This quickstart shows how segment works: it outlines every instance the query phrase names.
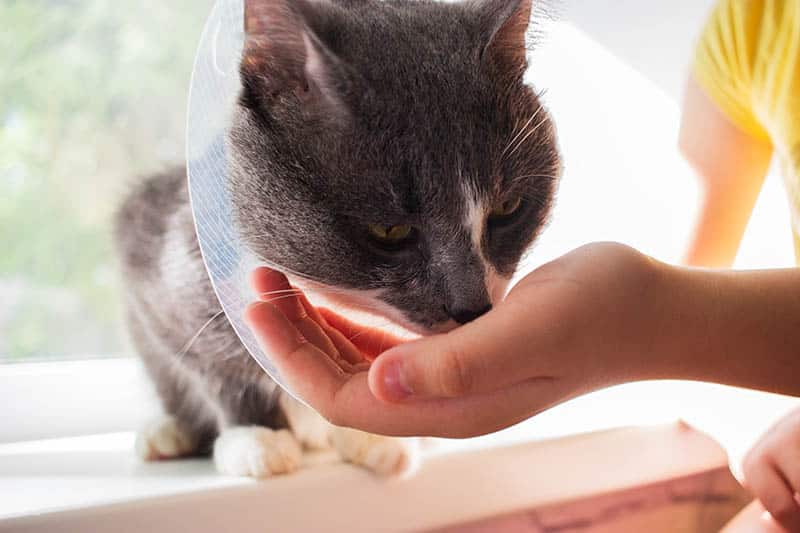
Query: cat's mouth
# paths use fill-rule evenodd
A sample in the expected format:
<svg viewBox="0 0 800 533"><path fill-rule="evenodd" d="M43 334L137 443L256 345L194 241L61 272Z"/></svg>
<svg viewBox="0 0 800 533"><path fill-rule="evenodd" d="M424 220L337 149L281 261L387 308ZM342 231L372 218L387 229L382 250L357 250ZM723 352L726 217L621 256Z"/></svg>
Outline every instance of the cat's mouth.
<svg viewBox="0 0 800 533"><path fill-rule="evenodd" d="M428 326L409 320L401 311L386 303L381 298L383 290L369 290L347 289L331 287L321 283L289 275L291 285L304 291L312 303L325 307L332 307L336 309L344 309L357 315L354 320L366 326L371 326L387 330L401 337L414 337L445 333L459 327L458 323L451 319Z"/></svg>
<svg viewBox="0 0 800 533"><path fill-rule="evenodd" d="M451 318L428 325L409 320L403 312L383 301L382 296L385 291L377 289L367 290L337 288L296 276L288 275L291 285L301 289L314 305L336 309L344 309L357 315L348 317L361 324L389 331L396 335L409 338L447 333L463 325ZM489 283L487 288L493 305L502 300L508 286L509 279L494 275L488 278Z"/></svg>
<svg viewBox="0 0 800 533"><path fill-rule="evenodd" d="M409 337L433 334L431 330L409 320L399 311L382 301L380 297L383 291L375 289L371 290L347 289L333 287L317 282L291 275L287 275L292 286L300 288L314 305L332 308L338 310L344 309L357 315L353 320L364 325L387 329L400 336Z"/></svg>

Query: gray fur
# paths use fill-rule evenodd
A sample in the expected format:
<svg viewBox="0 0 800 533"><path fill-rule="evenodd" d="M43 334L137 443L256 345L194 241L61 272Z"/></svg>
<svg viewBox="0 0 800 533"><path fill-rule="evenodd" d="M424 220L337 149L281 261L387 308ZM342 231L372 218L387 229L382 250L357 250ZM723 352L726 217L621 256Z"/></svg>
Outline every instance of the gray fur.
<svg viewBox="0 0 800 533"><path fill-rule="evenodd" d="M462 312L476 316L492 305L484 281L486 259L493 270L508 278L547 219L560 168L554 128L534 91L522 82L529 0L486 0L452 4L418 0L322 0L248 0L252 18L241 70L243 90L228 137L231 168L229 183L238 225L248 244L267 262L324 285L345 289L377 289L383 302L419 331L432 331ZM267 409L276 387L246 353L223 315L215 318L189 346L185 345L220 309L202 265L188 203L184 169L151 178L130 195L117 216L116 231L129 297L129 319L132 336L167 409L206 446L223 426L235 424L281 425L280 413ZM523 216L504 226L488 225L478 251L465 225L467 190L487 207L519 194L525 199ZM367 224L413 224L418 236L411 247L392 253L376 249L367 238Z"/></svg>

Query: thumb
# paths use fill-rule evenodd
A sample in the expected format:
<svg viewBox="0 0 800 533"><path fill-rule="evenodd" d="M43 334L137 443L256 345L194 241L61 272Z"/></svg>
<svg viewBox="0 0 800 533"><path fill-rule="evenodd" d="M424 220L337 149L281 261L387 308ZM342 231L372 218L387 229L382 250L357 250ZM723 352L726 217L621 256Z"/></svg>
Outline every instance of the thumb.
<svg viewBox="0 0 800 533"><path fill-rule="evenodd" d="M530 337L531 328L526 321L495 309L480 318L448 333L429 337L396 346L380 355L373 363L369 372L369 387L373 394L382 401L393 402L415 398L453 398L494 391L521 381L548 376L534 367L536 348L526 337Z"/></svg>

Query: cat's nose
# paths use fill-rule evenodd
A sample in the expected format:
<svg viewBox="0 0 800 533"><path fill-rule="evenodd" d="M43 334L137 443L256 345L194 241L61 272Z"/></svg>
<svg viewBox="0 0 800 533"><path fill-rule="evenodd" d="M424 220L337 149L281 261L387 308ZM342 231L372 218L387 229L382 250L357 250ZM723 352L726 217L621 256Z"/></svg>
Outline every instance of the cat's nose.
<svg viewBox="0 0 800 533"><path fill-rule="evenodd" d="M474 320L486 313L492 309L492 305L490 304L478 309L459 309L461 308L450 309L446 307L446 311L451 318L460 324L465 324Z"/></svg>

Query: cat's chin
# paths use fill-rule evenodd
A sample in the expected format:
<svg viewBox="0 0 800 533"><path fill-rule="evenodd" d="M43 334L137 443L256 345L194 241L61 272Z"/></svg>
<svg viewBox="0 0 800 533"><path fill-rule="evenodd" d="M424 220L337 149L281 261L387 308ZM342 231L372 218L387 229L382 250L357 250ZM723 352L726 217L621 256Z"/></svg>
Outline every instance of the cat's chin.
<svg viewBox="0 0 800 533"><path fill-rule="evenodd" d="M427 326L410 321L398 310L382 301L379 297L382 291L332 288L322 284L293 276L288 276L292 285L303 290L314 304L328 304L340 309L354 312L365 317L357 317L356 321L382 329L390 329L394 334L410 338L445 333L456 328L459 324L453 320Z"/></svg>
<svg viewBox="0 0 800 533"><path fill-rule="evenodd" d="M446 333L453 330L461 325L453 320L449 320L446 322L437 324L427 329L427 333L420 333L424 335L437 334L441 334Z"/></svg>
<svg viewBox="0 0 800 533"><path fill-rule="evenodd" d="M452 320L446 322L435 324L431 326L426 326L414 323L404 319L393 320L397 326L398 326L409 332L413 336L427 336L446 333L458 327L458 323Z"/></svg>

